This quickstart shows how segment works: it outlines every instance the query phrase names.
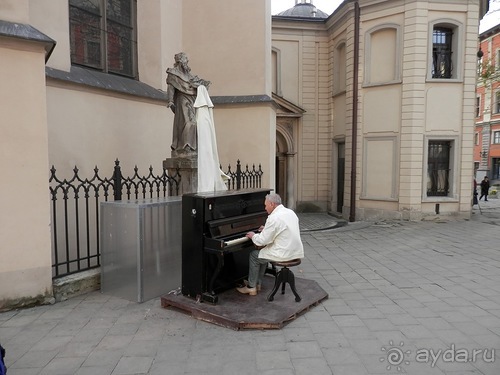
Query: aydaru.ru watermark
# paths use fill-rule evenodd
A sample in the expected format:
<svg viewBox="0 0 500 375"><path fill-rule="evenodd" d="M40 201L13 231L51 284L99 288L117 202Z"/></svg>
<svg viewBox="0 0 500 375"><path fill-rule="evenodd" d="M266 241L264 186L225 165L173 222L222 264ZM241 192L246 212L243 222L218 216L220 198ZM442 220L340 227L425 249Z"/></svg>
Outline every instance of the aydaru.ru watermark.
<svg viewBox="0 0 500 375"><path fill-rule="evenodd" d="M461 363L476 362L481 360L487 363L493 363L495 360L495 349L474 349L456 348L454 343L449 348L436 350L423 348L416 350L415 361L421 363L430 363L431 367L434 367L439 359L446 363L448 362Z"/></svg>
<svg viewBox="0 0 500 375"><path fill-rule="evenodd" d="M404 349L404 343L401 341L399 345L395 345L391 339L388 347L382 347L381 350L387 354L379 360L387 363L386 369L390 370L394 367L398 372L402 372L405 365L409 365L413 361L419 363L429 363L431 367L435 367L439 360L446 363L471 363L481 361L492 364L495 360L495 349L473 349L457 348L454 343L449 347L445 349L421 348L416 350L415 356L412 356L412 351Z"/></svg>

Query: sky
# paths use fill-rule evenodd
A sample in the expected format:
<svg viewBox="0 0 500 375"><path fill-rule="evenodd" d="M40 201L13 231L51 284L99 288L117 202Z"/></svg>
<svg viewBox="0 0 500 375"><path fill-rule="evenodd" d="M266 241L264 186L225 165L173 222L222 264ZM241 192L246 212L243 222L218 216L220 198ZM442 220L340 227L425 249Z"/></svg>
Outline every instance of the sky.
<svg viewBox="0 0 500 375"><path fill-rule="evenodd" d="M490 0L490 10L488 14L484 17L480 24L480 28L479 32L482 32L500 23L500 0ZM317 8L330 15L342 2L342 0L312 0L313 3ZM271 0L272 7L271 12L274 15L282 11L292 8L295 4L295 0Z"/></svg>

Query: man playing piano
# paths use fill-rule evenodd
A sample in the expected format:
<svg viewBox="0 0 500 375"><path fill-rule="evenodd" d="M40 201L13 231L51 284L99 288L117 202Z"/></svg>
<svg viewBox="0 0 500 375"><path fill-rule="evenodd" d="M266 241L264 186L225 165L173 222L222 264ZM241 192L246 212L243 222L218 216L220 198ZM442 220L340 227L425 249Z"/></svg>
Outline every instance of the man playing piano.
<svg viewBox="0 0 500 375"><path fill-rule="evenodd" d="M263 278L269 261L286 261L304 257L303 246L300 235L299 221L297 216L294 211L285 207L281 203L281 198L278 194L270 193L265 197L265 207L266 211L269 215L264 226L260 228L260 233L249 232L245 235L252 240L257 249L250 252L249 260L249 272L247 285L237 288L238 292L255 296L261 287Z"/></svg>

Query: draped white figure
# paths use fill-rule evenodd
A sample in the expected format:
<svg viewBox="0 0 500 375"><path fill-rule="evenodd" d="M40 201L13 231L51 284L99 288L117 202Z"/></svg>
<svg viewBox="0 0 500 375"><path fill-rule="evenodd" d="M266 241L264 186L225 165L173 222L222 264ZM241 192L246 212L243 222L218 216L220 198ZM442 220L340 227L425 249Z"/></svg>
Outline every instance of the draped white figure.
<svg viewBox="0 0 500 375"><path fill-rule="evenodd" d="M218 154L213 115L213 104L210 98L207 90L205 86L201 85L197 88L197 96L194 105L196 112L198 147L197 153L198 169L198 192L203 192L223 190L228 190L225 181L230 178L221 171Z"/></svg>

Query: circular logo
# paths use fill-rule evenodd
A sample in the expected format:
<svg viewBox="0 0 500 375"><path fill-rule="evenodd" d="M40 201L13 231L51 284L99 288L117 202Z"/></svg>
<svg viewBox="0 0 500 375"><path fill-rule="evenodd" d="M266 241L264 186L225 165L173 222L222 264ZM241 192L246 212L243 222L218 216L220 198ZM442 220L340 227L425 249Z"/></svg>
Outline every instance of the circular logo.
<svg viewBox="0 0 500 375"><path fill-rule="evenodd" d="M387 350L387 361L390 365L395 366L399 366L404 360L404 353L400 348L396 347L392 347Z"/></svg>
<svg viewBox="0 0 500 375"><path fill-rule="evenodd" d="M403 350L404 342L400 342L399 347L394 345L392 339L389 343L389 348L383 347L380 349L384 352L386 352L386 356L379 358L381 362L387 361L388 365L386 367L387 370L391 370L392 366L396 367L398 372L402 372L403 370L401 366L403 364L408 365L411 363L406 360L406 355L408 355L412 352L409 350L405 351Z"/></svg>

